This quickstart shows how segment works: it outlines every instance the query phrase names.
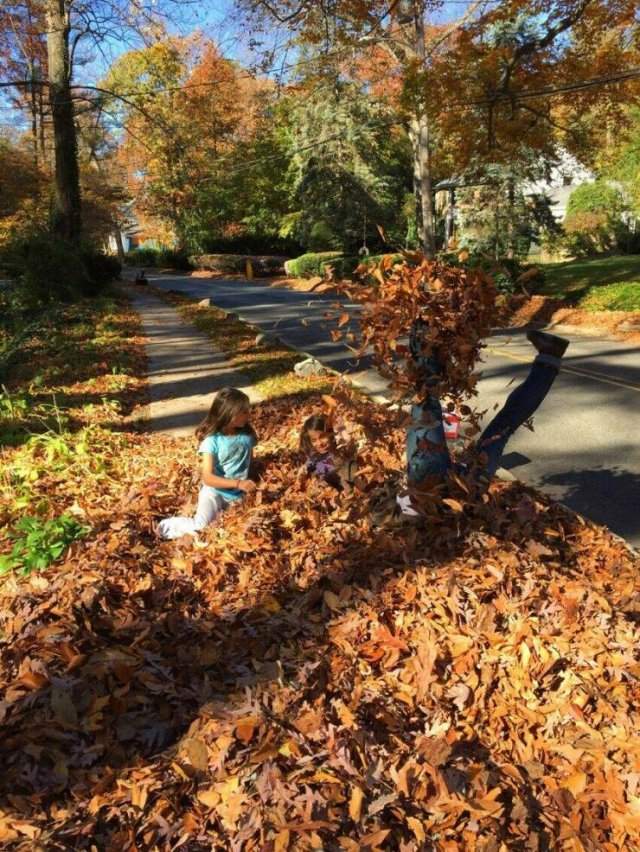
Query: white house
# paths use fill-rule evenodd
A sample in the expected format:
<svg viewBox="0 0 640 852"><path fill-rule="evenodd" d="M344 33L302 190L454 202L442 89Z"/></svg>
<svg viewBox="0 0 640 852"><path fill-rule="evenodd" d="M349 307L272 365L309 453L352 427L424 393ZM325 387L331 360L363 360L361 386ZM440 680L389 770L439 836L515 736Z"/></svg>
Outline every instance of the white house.
<svg viewBox="0 0 640 852"><path fill-rule="evenodd" d="M528 183L523 187L524 195L529 196L544 196L549 198L551 211L556 221L561 223L564 219L569 198L574 190L581 184L593 182L596 176L584 167L571 155L567 151L562 151L559 164L552 168L548 179Z"/></svg>

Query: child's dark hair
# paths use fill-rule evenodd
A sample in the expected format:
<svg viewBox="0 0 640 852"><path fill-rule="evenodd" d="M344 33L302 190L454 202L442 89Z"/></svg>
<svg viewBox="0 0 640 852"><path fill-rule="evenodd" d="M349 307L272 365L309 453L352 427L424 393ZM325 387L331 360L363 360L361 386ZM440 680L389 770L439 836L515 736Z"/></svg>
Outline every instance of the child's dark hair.
<svg viewBox="0 0 640 852"><path fill-rule="evenodd" d="M303 424L300 439L300 450L309 456L314 453L309 434L310 431L328 432L333 433L333 427L330 420L326 417L321 415L312 415L305 420Z"/></svg>
<svg viewBox="0 0 640 852"><path fill-rule="evenodd" d="M248 396L238 389L231 387L226 387L217 392L207 415L195 430L195 434L199 441L206 437L224 431L238 414L250 408L250 401ZM252 427L248 425L242 431L253 432Z"/></svg>

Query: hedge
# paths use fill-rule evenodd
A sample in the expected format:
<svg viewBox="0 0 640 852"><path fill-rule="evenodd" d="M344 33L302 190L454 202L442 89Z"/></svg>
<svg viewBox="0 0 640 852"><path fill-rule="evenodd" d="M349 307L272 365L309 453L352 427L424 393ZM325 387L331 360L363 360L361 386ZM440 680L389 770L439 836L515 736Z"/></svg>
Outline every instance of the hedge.
<svg viewBox="0 0 640 852"><path fill-rule="evenodd" d="M361 260L357 257L346 256L339 251L324 251L326 252L307 253L285 263L285 270L290 276L306 278L318 276L323 277L328 266L332 267L334 276L340 279L351 275Z"/></svg>
<svg viewBox="0 0 640 852"><path fill-rule="evenodd" d="M126 261L128 264L145 267L166 267L179 270L187 271L193 268L188 256L183 252L170 249L157 249L149 247L139 247L126 252Z"/></svg>
<svg viewBox="0 0 640 852"><path fill-rule="evenodd" d="M254 274L266 276L284 272L286 258L281 256L263 255L217 254L204 254L190 257L190 261L196 268L205 269L215 272L231 274L236 273L245 274L247 261L251 262Z"/></svg>
<svg viewBox="0 0 640 852"><path fill-rule="evenodd" d="M328 251L316 253L308 253L289 261L285 265L285 271L290 275L296 277L313 277L318 276L323 277L328 266L333 268L333 274L336 279L341 279L352 277L358 266L362 264L371 265L380 262L385 255L384 254L361 257L345 255L336 251ZM393 261L402 261L402 255L397 254L392 255Z"/></svg>

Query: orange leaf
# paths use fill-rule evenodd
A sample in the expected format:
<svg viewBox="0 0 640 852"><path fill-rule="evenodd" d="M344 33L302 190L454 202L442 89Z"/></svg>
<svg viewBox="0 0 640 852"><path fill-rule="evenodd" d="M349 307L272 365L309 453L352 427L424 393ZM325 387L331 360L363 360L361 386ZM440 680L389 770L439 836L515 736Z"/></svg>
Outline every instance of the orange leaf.
<svg viewBox="0 0 640 852"><path fill-rule="evenodd" d="M463 513L464 509L463 505L457 500L453 498L442 498L442 502L451 508L454 512Z"/></svg>

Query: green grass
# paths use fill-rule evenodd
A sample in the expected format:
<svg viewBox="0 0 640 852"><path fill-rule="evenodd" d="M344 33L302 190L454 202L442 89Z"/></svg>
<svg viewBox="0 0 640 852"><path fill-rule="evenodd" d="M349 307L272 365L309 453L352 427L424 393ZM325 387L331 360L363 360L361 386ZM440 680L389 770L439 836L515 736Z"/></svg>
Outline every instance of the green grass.
<svg viewBox="0 0 640 852"><path fill-rule="evenodd" d="M578 303L579 307L590 312L601 311L640 311L640 280L635 282L625 282L589 287Z"/></svg>
<svg viewBox="0 0 640 852"><path fill-rule="evenodd" d="M541 265L545 275L545 283L536 289L536 293L567 299L573 303L588 310L640 310L640 255L618 255L607 257L602 257Z"/></svg>

